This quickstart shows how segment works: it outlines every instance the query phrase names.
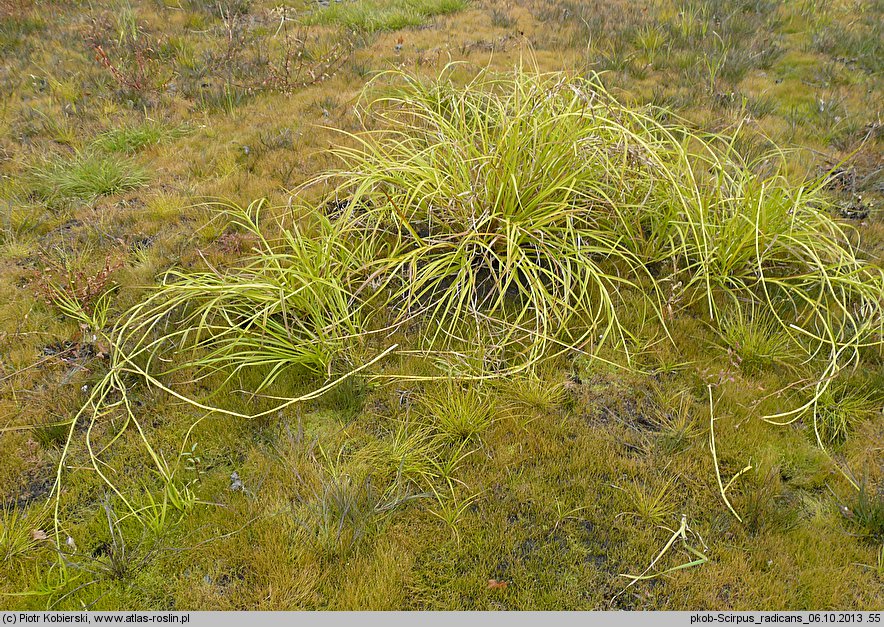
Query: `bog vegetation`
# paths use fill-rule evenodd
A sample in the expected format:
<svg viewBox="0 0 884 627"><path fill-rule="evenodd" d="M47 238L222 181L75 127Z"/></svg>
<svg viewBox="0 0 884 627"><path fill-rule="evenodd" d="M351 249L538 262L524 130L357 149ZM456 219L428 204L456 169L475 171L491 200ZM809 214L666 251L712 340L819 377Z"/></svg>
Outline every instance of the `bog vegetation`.
<svg viewBox="0 0 884 627"><path fill-rule="evenodd" d="M651 609L880 607L881 595L884 276L881 259L878 72L874 65L881 7L757 2L620 4L418 2L350 2L278 8L250 2L135 4L79 22L72 7L53 25L25 6L3 18L1 47L16 55L4 115L3 290L8 296L1 380L4 410L0 565L3 606L70 608ZM46 64L69 47L68 28L80 35L76 66L92 83L55 76ZM788 89L811 79L820 88L815 101L788 100Z"/></svg>

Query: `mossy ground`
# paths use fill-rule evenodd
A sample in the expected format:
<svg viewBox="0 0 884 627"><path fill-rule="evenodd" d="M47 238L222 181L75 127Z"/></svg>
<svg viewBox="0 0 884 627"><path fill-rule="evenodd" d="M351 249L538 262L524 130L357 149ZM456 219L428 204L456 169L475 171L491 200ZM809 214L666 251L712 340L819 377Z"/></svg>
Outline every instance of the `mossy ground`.
<svg viewBox="0 0 884 627"><path fill-rule="evenodd" d="M383 489L366 478L402 468L395 446L426 417L425 397L446 398L453 390L433 384L347 385L330 396L251 422L204 414L141 385L130 391L151 441L196 501L166 507L152 529L136 523L87 463L87 452L76 442L68 459L60 512L68 570L58 569L48 499L67 432L54 424L71 418L106 368L105 345L46 301L43 274L57 281L66 268L86 286L108 268L107 284L118 283L110 308L110 324L169 268L230 264L255 244L200 204L209 197L246 204L262 195L285 207L291 188L331 165L326 149L358 126L351 105L372 73L397 65L433 74L451 59L508 69L531 49L541 69L602 70L605 83L625 102L664 104L702 129L719 130L744 124L744 152L761 151L769 139L792 148L795 172L821 172L849 156L833 195L859 228L868 256L881 262L884 240L881 212L881 28L884 12L881 2L569 2L565 0L484 1L468 4L423 2L404 21L350 31L309 3L278 10L276 2L132 2L104 11L74 2L57 2L51 18L34 2L0 3L1 101L0 112L0 416L0 501L18 516L0 520L0 605L10 608L291 609L767 609L880 608L884 602L881 517L884 359L873 351L846 384L870 392L877 411L863 412L829 451L866 486L864 506L803 421L781 428L758 419L797 400L769 395L794 380L794 370L764 359L748 360L705 325L688 317L673 324L674 347L650 334L634 348L641 374L578 359L549 366L541 381L508 380L482 389L494 420L465 441L411 460L416 467L449 463L452 499L419 494L378 512ZM127 429L109 459L122 495L142 505L173 498L155 476L136 430ZM650 564L685 516L691 543L709 562L625 587ZM95 185L65 164L85 162L134 164L139 186ZM712 385L718 460L724 482L751 464L728 492L741 524L721 501L709 444L708 385ZM309 45L310 71L284 70L285 50L273 47L283 26ZM263 400L236 393L224 405L251 413ZM694 559L678 542L657 571ZM77 193L53 194L50 174L65 175ZM306 384L293 374L277 384L294 390ZM249 391L258 381L242 380L236 387ZM113 432L112 416L98 429Z"/></svg>

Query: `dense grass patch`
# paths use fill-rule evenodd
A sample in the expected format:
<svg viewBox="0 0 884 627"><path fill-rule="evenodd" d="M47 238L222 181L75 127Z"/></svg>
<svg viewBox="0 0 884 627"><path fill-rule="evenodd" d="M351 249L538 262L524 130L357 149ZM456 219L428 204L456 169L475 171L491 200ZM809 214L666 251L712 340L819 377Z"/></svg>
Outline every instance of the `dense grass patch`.
<svg viewBox="0 0 884 627"><path fill-rule="evenodd" d="M166 377L182 370L196 370L194 381L222 371L229 382L243 370L259 371L263 374L254 391L263 392L289 367L318 374L329 373L335 363L349 363L345 352L362 331L359 309L353 305L347 282L351 254L333 239L308 237L295 230L286 232L286 251L272 248L258 228L261 201L246 210L230 214L246 232L254 233L262 244L255 257L244 264L224 272L188 273L173 271L167 275L164 287L142 304L130 311L115 337L119 359L105 385L92 394L101 401L113 388L112 379L126 372L145 376L162 386L155 377ZM154 369L171 346L172 341L180 358L162 373ZM178 320L174 329L167 326L170 316Z"/></svg>
<svg viewBox="0 0 884 627"><path fill-rule="evenodd" d="M395 0L388 2L379 2L375 0L359 1L337 2L319 10L307 20L315 23L340 25L351 29L369 32L396 30L423 25L428 18L438 15L443 15L462 10L467 6L467 0Z"/></svg>
<svg viewBox="0 0 884 627"><path fill-rule="evenodd" d="M33 192L50 202L70 200L80 200L91 201L98 197L125 191L144 185L149 177L144 169L130 160L114 156L106 156L95 153L85 152L68 157L57 157L35 168L33 175Z"/></svg>
<svg viewBox="0 0 884 627"><path fill-rule="evenodd" d="M608 343L625 349L636 330L623 321L625 294L643 294L661 322L675 310L701 304L714 321L722 308L757 306L796 344L843 358L868 342L881 342L882 269L864 263L848 237L848 229L828 214L821 181L791 182L783 173L782 154L764 155L764 170L735 153L733 138L696 134L683 125L658 123L655 112L620 105L597 82L556 74L545 76L521 70L510 77L481 75L466 87L457 87L447 78L428 84L406 76L402 92L374 101L365 114L376 113L382 130L363 133L359 147L337 151L347 165L334 176L342 182L334 197L348 197L349 206L339 223L343 237L355 234L375 248L375 272L386 277L402 319L419 310L433 321L432 345L458 336L460 329L490 326L493 341L512 361L511 347L530 362L553 345L571 347Z"/></svg>
<svg viewBox="0 0 884 627"><path fill-rule="evenodd" d="M181 136L185 133L185 129L171 128L161 123L151 120L147 120L141 124L125 127L111 129L98 136L93 143L95 147L109 152L134 153L144 148L164 142Z"/></svg>
<svg viewBox="0 0 884 627"><path fill-rule="evenodd" d="M46 25L44 21L36 17L17 17L13 15L0 16L0 51L7 53L14 51L17 48L25 41L27 37L45 28Z"/></svg>
<svg viewBox="0 0 884 627"><path fill-rule="evenodd" d="M740 159L732 138L700 135L677 123L662 124L652 111L621 105L592 79L519 70L509 75L483 73L463 88L446 73L431 83L397 73L398 90L369 103L362 115L382 130L361 133L356 148L337 150L346 167L319 179L337 181L329 206L340 210L332 219L319 216L272 239L260 222L262 202L230 212L233 222L259 242L251 261L222 272L172 272L156 293L128 313L112 334L112 367L70 428L73 434L82 419L92 425L110 411L123 411L137 425L125 382L131 375L197 407L243 418L245 414L224 409L219 396L234 380L270 402L255 414L264 416L320 395L358 373L390 380L503 377L533 371L552 357L563 354L618 360L628 370L631 350L646 323L658 325L667 335L670 321L695 315L722 326L722 334L751 366L769 366L801 354L812 372L812 400L770 419L793 421L811 412L820 446L843 434L850 409L828 400L831 381L867 347L880 345L884 288L881 269L862 261L844 228L827 211L821 182L793 182L778 169L777 154L767 157L764 169ZM452 391L427 407L431 423L450 438L468 440L487 429L492 420L476 391ZM294 371L323 376L304 394L267 395L277 379ZM392 353L426 361L426 375L406 369L371 367ZM189 385L214 376L211 392L199 399L178 389L175 376L186 373ZM755 321L742 329L733 322L750 303ZM445 517L458 515L459 506L441 501ZM140 432L161 474L167 471Z"/></svg>

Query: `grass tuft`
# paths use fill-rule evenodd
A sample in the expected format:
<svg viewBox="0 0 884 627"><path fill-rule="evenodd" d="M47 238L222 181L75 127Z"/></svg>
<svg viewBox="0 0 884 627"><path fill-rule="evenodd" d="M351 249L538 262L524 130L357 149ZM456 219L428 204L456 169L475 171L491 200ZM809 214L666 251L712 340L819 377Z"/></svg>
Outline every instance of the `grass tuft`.
<svg viewBox="0 0 884 627"><path fill-rule="evenodd" d="M464 87L454 82L455 64L432 82L398 71L388 78L403 85L363 107L363 116L374 127L357 136L357 147L337 150L346 167L334 173L336 198L349 197L348 210L338 223L342 237L356 236L374 250L372 269L405 319L421 314L433 330L425 345L435 347L476 342L467 329L488 329L481 343L499 346L510 364L532 364L553 347L626 346L633 333L624 320L628 294L645 298L660 321L693 304L705 307L710 318L718 318L724 303L748 302L781 335L851 359L863 343L880 344L884 305L884 271L862 261L844 226L819 209L827 206L821 180L795 184L784 175L783 153L764 156L768 174L761 174L734 149L738 138L697 134L681 124L663 124L645 110L621 105L595 79L536 73L521 67L509 76L482 72ZM768 343L757 357L778 359L764 351L786 349ZM753 327L751 341L764 339Z"/></svg>
<svg viewBox="0 0 884 627"><path fill-rule="evenodd" d="M449 382L423 399L424 407L429 423L448 439L464 441L479 437L494 421L494 406L489 396L474 386L465 388Z"/></svg>
<svg viewBox="0 0 884 627"><path fill-rule="evenodd" d="M718 332L728 350L735 355L743 372L747 374L752 374L776 367L793 367L793 363L802 355L800 349L787 334L783 333L780 323L772 313L760 312L741 315L735 312L728 312L718 319Z"/></svg>
<svg viewBox="0 0 884 627"><path fill-rule="evenodd" d="M358 481L347 475L326 475L321 478L320 485L314 497L302 506L296 515L307 540L317 553L325 559L347 557L359 549L360 545L376 532L380 514L377 494L370 478Z"/></svg>
<svg viewBox="0 0 884 627"><path fill-rule="evenodd" d="M884 492L879 490L876 494L864 481L855 495L855 499L851 504L849 510L852 519L863 531L870 538L877 541L884 541Z"/></svg>
<svg viewBox="0 0 884 627"><path fill-rule="evenodd" d="M40 197L50 202L70 200L92 201L99 197L118 193L142 186L148 181L148 175L142 167L127 159L114 156L106 156L87 152L76 154L68 158L58 157L48 161L33 170L33 191Z"/></svg>
<svg viewBox="0 0 884 627"><path fill-rule="evenodd" d="M672 501L672 490L675 479L669 479L657 487L645 486L635 481L628 484L624 490L632 506L632 510L626 513L633 515L649 523L661 525L673 516L675 512L675 507Z"/></svg>
<svg viewBox="0 0 884 627"><path fill-rule="evenodd" d="M468 4L466 0L397 0L382 2L375 0L363 0L365 1L335 3L320 9L308 18L308 22L320 24L331 24L343 26L349 29L366 32L389 31L421 26L431 17L453 13L464 9Z"/></svg>
<svg viewBox="0 0 884 627"><path fill-rule="evenodd" d="M874 392L860 387L851 386L846 382L839 382L826 389L817 400L815 415L815 423L819 436L825 443L836 444L845 441L858 423L881 414L881 405Z"/></svg>
<svg viewBox="0 0 884 627"><path fill-rule="evenodd" d="M94 147L107 152L133 154L147 147L162 143L183 135L185 131L179 128L172 128L152 120L147 120L139 125L111 129L98 136L93 143Z"/></svg>
<svg viewBox="0 0 884 627"><path fill-rule="evenodd" d="M0 515L0 562L9 562L20 559L33 550L46 538L45 533L40 528L42 521L39 515L28 514L14 506L4 506Z"/></svg>

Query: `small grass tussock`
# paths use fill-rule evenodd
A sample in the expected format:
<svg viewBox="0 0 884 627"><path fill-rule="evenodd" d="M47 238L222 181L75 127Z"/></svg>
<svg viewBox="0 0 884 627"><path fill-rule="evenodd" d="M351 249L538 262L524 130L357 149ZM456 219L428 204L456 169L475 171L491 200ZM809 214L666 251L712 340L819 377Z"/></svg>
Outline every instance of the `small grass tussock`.
<svg viewBox="0 0 884 627"><path fill-rule="evenodd" d="M0 17L0 51L8 53L16 50L26 41L28 36L41 31L47 27L45 21L35 16L26 16L18 17L14 15L4 15Z"/></svg>
<svg viewBox="0 0 884 627"><path fill-rule="evenodd" d="M17 251L23 254L32 248L42 231L49 215L47 211L16 199L8 199L3 205L0 217L0 246L6 249L6 253L14 255Z"/></svg>
<svg viewBox="0 0 884 627"><path fill-rule="evenodd" d="M367 32L388 31L423 25L427 19L439 15L443 15L463 10L467 5L466 0L396 0L385 2L374 0L367 0L359 2L334 3L318 10L307 18L307 22L339 25L354 30Z"/></svg>
<svg viewBox="0 0 884 627"><path fill-rule="evenodd" d="M816 400L814 415L814 426L818 437L826 444L836 444L844 442L849 436L858 422L881 415L884 404L881 394L860 385L851 385L849 381L840 381L833 384L823 391Z"/></svg>
<svg viewBox="0 0 884 627"><path fill-rule="evenodd" d="M800 347L795 345L793 339L784 333L780 323L772 313L764 312L753 313L752 311L742 314L736 311L729 311L720 316L718 322L718 334L724 343L724 347L734 355L742 371L747 374L753 374L776 367L794 368L794 364L803 355Z"/></svg>
<svg viewBox="0 0 884 627"><path fill-rule="evenodd" d="M317 553L325 559L331 559L349 556L376 533L381 514L381 495L377 493L370 476L360 481L346 474L326 474L321 480L316 495L296 510L295 515L304 537Z"/></svg>
<svg viewBox="0 0 884 627"><path fill-rule="evenodd" d="M315 239L295 228L287 232L282 252L265 240L258 225L262 206L260 202L231 215L240 228L257 235L258 253L240 265L221 272L215 269L204 273L169 272L162 290L136 309L122 326L126 333L118 338L121 348L126 347L125 362L134 366L135 355L155 356L168 350L173 339L180 360L162 375L185 369L197 369L204 377L223 370L228 381L244 370L262 371L262 376L255 392L265 391L288 367L295 367L319 374L328 373L337 361L346 361L348 342L362 333L359 308L353 304L346 279L351 253L327 238ZM154 336L147 334L175 313L180 318L176 328Z"/></svg>
<svg viewBox="0 0 884 627"><path fill-rule="evenodd" d="M46 537L41 528L42 524L46 522L46 512L35 510L24 512L16 506L4 506L0 515L0 562L9 562L20 559L37 548Z"/></svg>
<svg viewBox="0 0 884 627"><path fill-rule="evenodd" d="M338 559L352 555L376 536L390 514L411 501L429 495L415 490L416 485L426 486L429 479L429 461L438 451L437 443L425 430L402 421L388 438L373 441L350 455L345 455L343 448L333 460L321 447L292 512L300 533L321 559Z"/></svg>
<svg viewBox="0 0 884 627"><path fill-rule="evenodd" d="M525 410L544 413L552 413L565 406L568 400L568 389L565 381L554 381L534 373L525 376L497 382L500 392L508 399L507 404L509 409L517 412Z"/></svg>
<svg viewBox="0 0 884 627"><path fill-rule="evenodd" d="M32 191L39 197L51 203L74 200L90 202L99 197L123 192L145 185L149 179L146 170L129 159L90 152L78 152L71 156L53 158L35 167L32 172L33 182Z"/></svg>
<svg viewBox="0 0 884 627"><path fill-rule="evenodd" d="M135 517L142 526L157 537L161 537L170 529L181 522L190 509L196 504L197 499L190 485L181 485L172 479L165 479L162 490L157 494L148 487L145 487L141 503L135 511Z"/></svg>
<svg viewBox="0 0 884 627"><path fill-rule="evenodd" d="M682 392L675 394L668 394L656 389L654 401L654 409L651 413L650 418L655 427L659 430L658 442L664 453L669 454L680 452L689 446L690 442L702 435L703 431L699 424L698 418L699 412L695 399L687 392Z"/></svg>
<svg viewBox="0 0 884 627"><path fill-rule="evenodd" d="M485 430L489 428L494 419L494 408L493 399L476 386L463 387L454 383L447 383L430 393L426 394L422 400L424 412L428 423L445 437L454 440L466 441L480 437Z"/></svg>
<svg viewBox="0 0 884 627"><path fill-rule="evenodd" d="M60 553L66 567L71 573L70 580L76 580L80 587L100 586L104 582L130 582L156 558L160 550L160 545L155 537L146 536L147 529L142 529L142 536L136 541L130 540L131 531L124 523L125 517L120 517L116 511L110 497L106 496L101 505L106 520L107 528L106 535L102 534L102 538L90 552L80 551L75 542L69 541Z"/></svg>
<svg viewBox="0 0 884 627"><path fill-rule="evenodd" d="M384 438L372 442L354 454L355 463L362 467L378 481L388 481L390 490L398 491L409 485L423 490L436 479L434 462L440 454L442 444L434 431L426 425L407 420L397 420Z"/></svg>
<svg viewBox="0 0 884 627"><path fill-rule="evenodd" d="M675 481L674 479L668 479L656 487L645 486L638 482L634 481L630 483L624 488L618 488L624 491L632 506L632 510L624 513L635 516L644 521L657 525L661 525L672 517L675 512L675 508L672 491Z"/></svg>
<svg viewBox="0 0 884 627"><path fill-rule="evenodd" d="M784 507L789 497L781 479L781 469L777 464L761 463L741 475L739 490L735 495L735 509L739 511L746 529L753 534L758 534L763 530L776 528L787 529L797 524L797 515L795 509Z"/></svg>
<svg viewBox="0 0 884 627"><path fill-rule="evenodd" d="M145 148L183 136L187 131L183 128L174 128L149 119L138 125L109 129L97 137L93 143L94 147L107 152L133 154Z"/></svg>
<svg viewBox="0 0 884 627"><path fill-rule="evenodd" d="M884 542L884 492L880 489L876 490L863 480L860 484L860 489L855 493L853 501L848 508L849 518L862 530L865 535L874 541Z"/></svg>

